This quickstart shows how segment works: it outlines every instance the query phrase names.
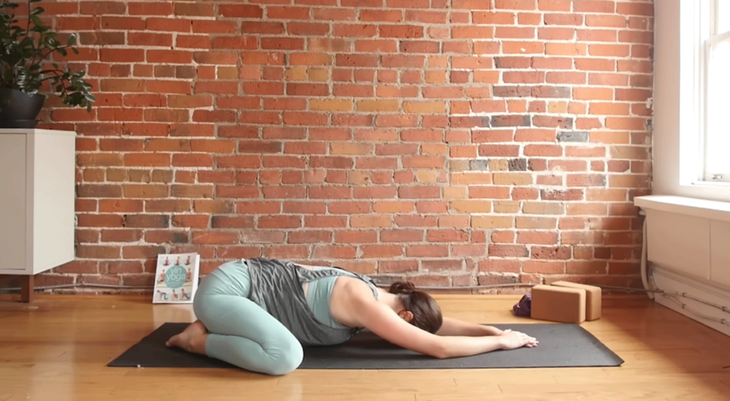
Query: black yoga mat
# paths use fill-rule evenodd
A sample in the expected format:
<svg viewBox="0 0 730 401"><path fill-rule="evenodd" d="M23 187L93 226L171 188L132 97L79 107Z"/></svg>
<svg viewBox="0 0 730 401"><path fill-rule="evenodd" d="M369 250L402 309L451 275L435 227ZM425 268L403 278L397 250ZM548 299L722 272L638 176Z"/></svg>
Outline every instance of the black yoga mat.
<svg viewBox="0 0 730 401"><path fill-rule="evenodd" d="M338 346L308 347L304 348L304 359L299 369L463 369L488 368L589 367L620 366L624 361L583 328L573 324L512 324L494 326L504 329L520 331L537 338L541 345L535 348L523 348L506 351L498 351L467 357L444 359L435 359L391 344L368 331L360 333L347 342ZM166 348L165 341L185 328L188 323L165 323L110 363L110 367L153 367L228 368L233 366L219 360L185 352L176 348Z"/></svg>

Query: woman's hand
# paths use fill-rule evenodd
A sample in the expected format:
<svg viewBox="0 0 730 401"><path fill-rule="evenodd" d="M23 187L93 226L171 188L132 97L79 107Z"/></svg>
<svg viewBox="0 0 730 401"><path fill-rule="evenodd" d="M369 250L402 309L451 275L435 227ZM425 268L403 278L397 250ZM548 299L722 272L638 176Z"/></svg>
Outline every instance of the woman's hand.
<svg viewBox="0 0 730 401"><path fill-rule="evenodd" d="M503 331L501 335L499 336L504 350L509 350L524 347L533 348L531 347L535 347L540 343L533 337L531 337L523 333L508 329Z"/></svg>

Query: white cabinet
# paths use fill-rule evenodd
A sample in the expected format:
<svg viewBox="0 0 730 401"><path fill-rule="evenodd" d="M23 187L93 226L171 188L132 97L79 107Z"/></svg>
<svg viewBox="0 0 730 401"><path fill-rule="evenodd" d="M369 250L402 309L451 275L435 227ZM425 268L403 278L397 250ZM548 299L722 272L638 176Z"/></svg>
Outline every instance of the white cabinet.
<svg viewBox="0 0 730 401"><path fill-rule="evenodd" d="M0 129L0 274L28 275L32 286L32 276L70 261L74 260L75 194L75 132L38 129Z"/></svg>
<svg viewBox="0 0 730 401"><path fill-rule="evenodd" d="M648 260L656 264L679 271L688 275L705 280L709 280L711 275L710 252L710 219L659 210L645 209L648 221L647 228L647 240Z"/></svg>
<svg viewBox="0 0 730 401"><path fill-rule="evenodd" d="M730 288L730 223L723 221L713 221L711 223L711 243L710 247L711 251L710 255L711 259L711 281L718 283Z"/></svg>

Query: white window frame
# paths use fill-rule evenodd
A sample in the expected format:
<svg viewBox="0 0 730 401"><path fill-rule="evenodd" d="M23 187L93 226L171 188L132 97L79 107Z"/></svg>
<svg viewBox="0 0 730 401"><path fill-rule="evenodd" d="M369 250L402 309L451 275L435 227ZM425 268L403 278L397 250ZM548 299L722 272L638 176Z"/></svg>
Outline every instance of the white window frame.
<svg viewBox="0 0 730 401"><path fill-rule="evenodd" d="M676 71L678 81L678 91L668 93L676 98L678 114L677 118L676 139L670 139L668 145L676 146L676 153L662 150L665 168L672 153L676 159L670 172L655 171L655 179L659 178L660 193L682 196L730 202L730 182L723 182L719 180L705 181L705 134L707 123L705 102L707 95L706 89L707 81L706 42L710 37L712 25L711 18L715 0L668 0L663 7L674 3L677 8L669 16L677 20L663 22L674 23L679 27L678 44L667 43L663 46L678 46L678 66L669 68L670 72ZM658 85L672 84L668 82L654 82ZM668 114L664 113L658 118L669 118ZM654 138L655 145L664 139ZM663 135L655 131L655 135Z"/></svg>
<svg viewBox="0 0 730 401"><path fill-rule="evenodd" d="M702 23L709 13L709 6L713 0L654 0L654 85L651 106L653 110L653 129L651 138L653 167L652 178L652 194L719 201L730 203L730 183L704 181L704 150L703 132L705 121L703 114L704 78L702 57L704 53L702 37L709 38L708 22Z"/></svg>
<svg viewBox="0 0 730 401"><path fill-rule="evenodd" d="M701 17L700 30L701 39L699 59L701 64L702 82L700 87L703 91L701 100L702 122L700 128L702 144L701 150L702 172L700 179L705 182L712 183L730 183L730 171L712 171L708 165L707 154L711 145L707 139L710 134L711 125L710 120L710 96L713 89L712 78L718 70L712 68L711 58L712 54L712 47L722 43L730 43L730 29L724 32L718 32L719 26L719 14L718 10L719 2L728 0L706 0L697 2L701 8L700 13Z"/></svg>

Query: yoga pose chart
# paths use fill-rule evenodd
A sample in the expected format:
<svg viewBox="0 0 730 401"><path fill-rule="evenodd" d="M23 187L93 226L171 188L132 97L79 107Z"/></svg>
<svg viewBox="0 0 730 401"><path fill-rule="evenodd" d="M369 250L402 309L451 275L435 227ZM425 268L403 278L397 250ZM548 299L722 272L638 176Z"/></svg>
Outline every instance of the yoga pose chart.
<svg viewBox="0 0 730 401"><path fill-rule="evenodd" d="M196 253L188 254L163 254L158 256L155 279L155 287L153 293L153 303L192 303L197 288L199 272L200 256Z"/></svg>

